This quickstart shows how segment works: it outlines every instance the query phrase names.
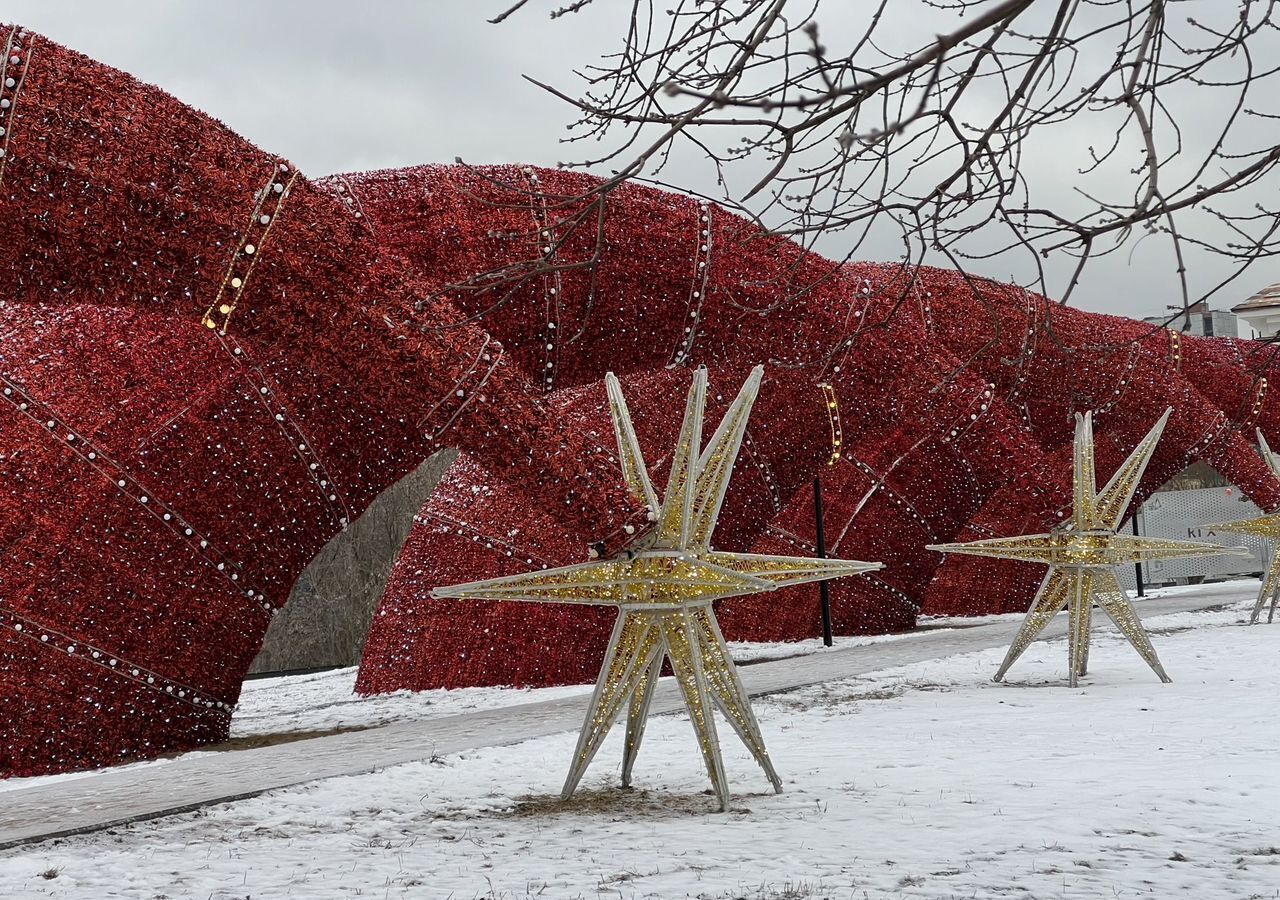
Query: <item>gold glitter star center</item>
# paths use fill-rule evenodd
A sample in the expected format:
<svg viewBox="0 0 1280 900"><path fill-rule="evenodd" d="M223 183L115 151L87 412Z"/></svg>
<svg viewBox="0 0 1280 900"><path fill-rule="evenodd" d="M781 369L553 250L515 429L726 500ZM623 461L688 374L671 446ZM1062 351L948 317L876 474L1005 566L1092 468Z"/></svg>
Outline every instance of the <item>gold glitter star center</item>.
<svg viewBox="0 0 1280 900"><path fill-rule="evenodd" d="M664 659L669 661L690 716L698 743L722 810L728 808L729 796L713 711L718 708L780 793L781 783L770 760L751 705L716 620L712 604L716 600L775 590L780 587L878 570L880 563L716 551L709 545L764 372L756 366L704 449L701 438L708 375L703 367L695 372L663 499L657 500L618 379L611 372L605 379L623 477L634 496L647 507L653 527L615 558L435 589L436 597L614 605L619 613L561 796L569 798L623 708L628 707L622 781L628 785Z"/></svg>

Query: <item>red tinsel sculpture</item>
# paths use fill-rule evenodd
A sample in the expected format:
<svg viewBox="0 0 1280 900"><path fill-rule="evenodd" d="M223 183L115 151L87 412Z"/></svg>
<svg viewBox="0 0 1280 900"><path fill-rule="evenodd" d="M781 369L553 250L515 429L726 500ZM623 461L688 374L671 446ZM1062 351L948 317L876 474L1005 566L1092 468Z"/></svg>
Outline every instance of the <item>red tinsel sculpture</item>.
<svg viewBox="0 0 1280 900"><path fill-rule="evenodd" d="M1016 289L930 270L834 265L710 206L660 191L628 186L610 197L601 228L566 230L585 176L520 169L434 168L312 181L160 91L18 28L0 26L0 656L0 775L35 774L108 764L225 738L242 679L291 583L317 550L416 463L445 445L465 452L420 518L376 621L360 680L365 691L434 684L543 683L591 678L594 665L577 648L604 647L604 622L549 608L430 604L431 585L582 558L595 540L614 550L645 522L618 482L599 380L608 368L623 376L646 448L667 444L690 365L708 364L714 384L736 384L755 361L770 367L718 536L724 549L811 545L807 484L823 470L833 550L889 563L881 577L837 585L838 624L846 631L910 628L918 609L987 611L1026 602L1026 573L996 566L977 589L962 563L939 564L921 545L1051 519L1063 505L1069 411L1096 408L1101 468L1115 460L1167 402L1178 407L1147 486L1196 459L1208 459L1265 508L1280 506L1280 494L1245 439L1255 423L1279 436L1276 405L1263 394L1272 353L1244 342L1196 341L1123 320L1062 310ZM727 609L721 623L732 637L788 637L811 633L814 601L801 591ZM531 259L539 271L490 310L492 293L441 289ZM564 648L538 667L528 647Z"/></svg>
<svg viewBox="0 0 1280 900"><path fill-rule="evenodd" d="M612 442L600 379L606 368L623 374L646 453L655 458L674 438L690 363L711 366L713 383L738 384L751 363L770 366L717 540L725 549L777 553L812 553L816 541L810 480L822 471L829 546L836 556L884 561L884 571L832 585L836 631L874 633L911 628L918 612L983 614L1024 609L1043 573L1038 567L972 558L940 559L925 544L1048 528L1069 511L1073 413L1088 408L1103 425L1098 449L1100 472L1117 465L1169 404L1176 410L1142 487L1142 497L1197 458L1207 460L1266 508L1280 501L1275 484L1249 440L1254 428L1279 426L1275 404L1263 404L1273 351L1251 342L1196 339L1140 322L1065 309L1020 289L944 271L871 264L836 265L714 208L662 191L631 187L614 196L598 260L589 271L555 276L489 310L480 295L460 293L457 301L509 349L532 381L542 380L563 421L608 448ZM600 660L591 654L547 652L569 633L603 650L612 620L607 613L514 604L469 604L429 599L432 587L580 561L593 537L588 533L549 534L539 500L503 483L479 458L463 455L420 514L375 618L357 688L367 692L479 684L553 684L592 679ZM527 246L458 245L445 278L454 283L529 257L533 222L547 263L570 266L596 252L596 238L557 228L581 212L568 201L593 186L583 175L532 171L425 168L352 177L346 184L370 217L391 234L407 265L440 263L431 245L451 221L483 219L487 234L517 235ZM738 601L717 613L730 639L783 640L814 636L819 622L817 591L798 588Z"/></svg>

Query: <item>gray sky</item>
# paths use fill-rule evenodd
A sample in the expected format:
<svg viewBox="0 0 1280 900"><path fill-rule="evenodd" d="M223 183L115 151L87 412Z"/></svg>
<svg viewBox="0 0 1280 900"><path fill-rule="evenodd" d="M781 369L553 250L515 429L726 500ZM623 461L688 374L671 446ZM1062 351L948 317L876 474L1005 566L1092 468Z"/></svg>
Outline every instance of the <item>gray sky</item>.
<svg viewBox="0 0 1280 900"><path fill-rule="evenodd" d="M572 68L588 65L617 44L622 15L631 4L602 0L583 13L550 23L545 14L550 2L531 0L528 9L501 27L484 21L506 5L502 0L367 0L362 6L343 0L0 0L0 21L17 22L154 84L220 119L257 144L288 157L312 175L464 159L470 162L524 162L549 165L581 154L560 144L572 110L520 79L523 73L572 89ZM1088 309L1139 316L1158 313L1177 298L1171 265L1164 250L1147 241L1131 255L1126 251L1093 264L1073 304ZM1229 307L1280 276L1277 267L1260 264L1214 302ZM710 175L698 165L679 164L667 178L714 194ZM1029 177L1061 182L1061 168L1043 153L1026 160ZM1228 271L1213 260L1192 260L1193 282L1209 284ZM835 4L836 16L855 15L858 5ZM999 264L986 275L1012 276Z"/></svg>

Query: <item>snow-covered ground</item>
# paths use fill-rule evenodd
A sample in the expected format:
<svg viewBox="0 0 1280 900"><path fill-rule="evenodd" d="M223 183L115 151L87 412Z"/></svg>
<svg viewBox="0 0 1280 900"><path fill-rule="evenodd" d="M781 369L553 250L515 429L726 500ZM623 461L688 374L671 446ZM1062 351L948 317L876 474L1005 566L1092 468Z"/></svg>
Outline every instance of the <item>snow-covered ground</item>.
<svg viewBox="0 0 1280 900"><path fill-rule="evenodd" d="M357 670L356 666L306 674L258 678L246 682L232 720L231 744L249 747L260 742L309 738L339 731L370 728L397 722L412 722L581 694L584 706L592 688L587 684L535 689L503 687L470 688L449 690L401 691L383 695L361 696L354 693ZM734 660L746 664L824 652L919 636L921 631L901 634L835 637L832 648L826 648L819 639L796 642L734 642L730 644ZM0 796L11 791L57 782L88 778L106 770L98 769L35 777L0 779ZM963 626L968 619L935 619L928 634L943 634L954 626ZM115 766L115 770L162 767L172 756ZM197 750L185 755L191 756L223 751ZM1012 617L988 616L981 622Z"/></svg>
<svg viewBox="0 0 1280 900"><path fill-rule="evenodd" d="M1031 647L1003 686L989 682L1003 649L955 656L758 700L756 712L787 791L776 796L727 728L722 730L734 800L730 814L716 814L688 723L682 715L651 722L630 792L617 789L621 735L611 735L575 799L562 804L557 797L575 735L565 734L327 781L107 832L14 849L0 854L0 897L238 898L418 897L487 898L884 898L1280 898L1280 782L1275 763L1280 727L1274 706L1280 626L1239 627L1247 603L1227 611L1164 616L1147 620L1173 684L1163 686L1119 637L1102 634L1091 656L1092 671L1078 690L1065 687L1062 641ZM312 675L282 688L324 692ZM274 688L263 684L245 697L245 723L253 718L252 694Z"/></svg>
<svg viewBox="0 0 1280 900"><path fill-rule="evenodd" d="M592 688L581 685L536 689L495 687L396 693L363 697L355 694L356 666L308 674L258 678L246 682L232 720L231 739L246 747L261 741L312 737L336 731L370 728L397 722L411 722L582 694L585 700ZM948 634L955 629L1001 621L1020 621L1021 614L974 617L921 617L919 630L907 633L867 636L836 636L830 649L818 638L795 642L730 642L733 658L742 665L907 639L919 639ZM41 777L0 779L0 794L41 784L87 778L106 770L88 770ZM115 770L162 767L170 756L115 767ZM1149 594L1151 598L1199 590L1198 586L1157 589ZM1259 584L1255 579L1236 582L1240 595L1255 594ZM199 751L188 756L220 751Z"/></svg>
<svg viewBox="0 0 1280 900"><path fill-rule="evenodd" d="M376 726L392 722L420 720L580 694L589 696L591 687L582 685L532 689L510 688L467 688L451 690L407 691L363 697L354 693L357 669L352 667L311 674L258 679L247 681L232 720L232 739L299 732L310 732Z"/></svg>
<svg viewBox="0 0 1280 900"><path fill-rule="evenodd" d="M353 693L358 669L352 667L311 674L256 679L246 682L232 721L232 740L298 732L312 733L320 731L378 726L392 722L413 721L581 694L586 699L592 690L589 685L531 689L505 688L473 688L449 690L399 691L391 694L362 697ZM800 642L730 643L732 655L737 662L746 664L827 651L819 638ZM920 636L920 631L900 634L836 637L831 650L836 650ZM944 627L930 633L944 633Z"/></svg>
<svg viewBox="0 0 1280 900"><path fill-rule="evenodd" d="M353 694L358 669L352 667L316 673L257 679L246 682L232 720L231 745L251 746L262 741L301 739L344 730L370 728L395 722L417 721L580 694L587 698L592 688L582 685L534 689L499 687L414 692L400 691L391 694L365 697ZM51 783L91 777L105 770L98 769L35 777L0 779L0 799L8 792ZM172 757L166 757L118 766L114 770L163 767ZM189 756L226 751L200 750L185 754Z"/></svg>
<svg viewBox="0 0 1280 900"><path fill-rule="evenodd" d="M591 687L580 685L535 689L501 688L476 688L395 693L363 697L353 693L358 669L351 667L309 674L254 679L246 682L232 721L232 739L369 727L395 722L412 721L575 695L589 696ZM820 638L794 642L730 642L731 655L740 665L908 639L917 640L948 633L954 629L999 621L1019 621L1023 614L974 617L922 617L920 630L898 634L834 637L831 649L824 646ZM1241 595L1257 593L1258 581L1240 581ZM1198 589L1184 587L1154 591L1152 598Z"/></svg>
<svg viewBox="0 0 1280 900"><path fill-rule="evenodd" d="M256 679L246 682L232 721L232 739L370 727L396 722L413 721L581 694L586 698L592 688L581 685L535 689L501 688L474 688L450 690L400 691L391 694L362 697L353 692L358 669L352 667L310 674ZM794 642L730 642L731 655L741 665L909 639L924 640L961 628L1001 621L1021 621L1022 614L973 617L921 617L919 630L904 633L867 636L836 636L831 648L824 647L820 638ZM1152 598L1199 591L1199 586L1157 589L1149 594ZM1241 597L1257 595L1258 580L1242 580L1235 585Z"/></svg>

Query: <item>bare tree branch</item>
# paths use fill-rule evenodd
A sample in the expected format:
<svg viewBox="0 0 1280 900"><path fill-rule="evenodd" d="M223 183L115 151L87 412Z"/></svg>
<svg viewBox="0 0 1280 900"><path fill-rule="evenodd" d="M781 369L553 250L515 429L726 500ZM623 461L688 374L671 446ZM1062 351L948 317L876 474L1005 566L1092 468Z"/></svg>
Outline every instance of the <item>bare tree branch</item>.
<svg viewBox="0 0 1280 900"><path fill-rule="evenodd" d="M562 240L576 228L597 228L601 238L608 195L627 180L660 178L674 159L712 164L723 195L715 199L777 233L843 260L877 254L898 241L903 265L938 261L986 277L1008 277L1067 303L1091 264L1124 248L1163 246L1168 272L1177 274L1184 328L1193 305L1280 251L1279 140L1271 128L1280 65L1257 66L1280 55L1274 0L1187 5L1199 18L1178 18L1179 0L905 0L856 6L828 0L674 0L667 8L635 0L618 48L581 72L577 90L534 81L578 114L565 141L600 143L604 153L566 165L610 167L612 175L580 197L550 198L569 218ZM500 293L546 271L547 260L532 260L457 288ZM552 18L585 9L593 0L550 8ZM501 22L530 5L521 0L494 19ZM1220 262L1209 280L1199 274L1210 257ZM1192 279L1210 286L1193 300Z"/></svg>

